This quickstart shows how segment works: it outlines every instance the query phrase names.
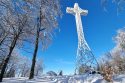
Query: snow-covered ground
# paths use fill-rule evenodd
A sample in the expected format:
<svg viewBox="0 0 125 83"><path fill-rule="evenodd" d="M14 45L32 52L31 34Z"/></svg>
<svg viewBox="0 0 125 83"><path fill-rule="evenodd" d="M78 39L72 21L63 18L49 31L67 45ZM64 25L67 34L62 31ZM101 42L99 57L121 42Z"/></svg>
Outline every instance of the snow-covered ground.
<svg viewBox="0 0 125 83"><path fill-rule="evenodd" d="M96 74L94 75L82 75L68 76L45 76L45 75L41 77L35 77L34 79L30 80L27 79L29 78L22 78L24 77L20 78L5 78L2 83L109 83L105 81L101 75ZM113 83L125 83L125 75L115 75L113 78Z"/></svg>

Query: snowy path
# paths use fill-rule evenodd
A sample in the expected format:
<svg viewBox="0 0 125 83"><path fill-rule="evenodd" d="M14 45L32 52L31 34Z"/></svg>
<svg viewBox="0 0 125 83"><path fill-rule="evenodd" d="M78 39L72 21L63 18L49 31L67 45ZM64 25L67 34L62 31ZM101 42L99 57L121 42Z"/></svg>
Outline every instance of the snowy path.
<svg viewBox="0 0 125 83"><path fill-rule="evenodd" d="M82 76L78 75L74 75L76 76L55 76L57 77L48 76L36 77L35 79L29 80L27 79L29 78L22 78L24 77L20 78L5 78L2 83L108 83L104 80L103 79L100 75L80 75ZM120 75L118 76L114 76L113 83L125 83L125 75Z"/></svg>

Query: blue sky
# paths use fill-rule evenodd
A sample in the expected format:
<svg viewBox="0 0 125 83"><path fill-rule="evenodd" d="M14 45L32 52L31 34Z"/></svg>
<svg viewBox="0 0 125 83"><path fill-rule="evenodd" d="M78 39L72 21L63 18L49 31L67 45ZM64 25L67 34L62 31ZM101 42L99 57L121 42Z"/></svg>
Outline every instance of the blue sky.
<svg viewBox="0 0 125 83"><path fill-rule="evenodd" d="M45 64L44 72L52 70L56 72L60 71L58 70L63 70L64 74L73 74L75 69L76 54L77 48L77 34L76 29L75 18L73 15L69 14L66 13L66 7L73 7L75 2L77 2L82 9L87 9L89 12L87 16L82 16L83 28L86 40L87 41L95 56L98 58L105 53L111 50L115 45L115 44L113 41L113 36L115 36L117 30L124 27L125 23L124 18L125 20L125 13L121 13L120 15L117 15L117 11L116 5L109 2L107 8L108 12L104 12L103 8L101 6L101 1L99 0L62 0L61 3L62 10L63 14L62 18L59 21L59 30L57 30L56 35L53 39L52 43L46 51L42 52L41 53L41 48L39 49L38 54L38 58L43 60L44 66Z"/></svg>

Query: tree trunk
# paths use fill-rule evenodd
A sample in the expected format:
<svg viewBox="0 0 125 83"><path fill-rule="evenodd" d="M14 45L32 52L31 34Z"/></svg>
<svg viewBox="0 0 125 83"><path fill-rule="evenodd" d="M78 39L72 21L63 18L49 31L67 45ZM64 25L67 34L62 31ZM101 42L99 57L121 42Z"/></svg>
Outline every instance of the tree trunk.
<svg viewBox="0 0 125 83"><path fill-rule="evenodd" d="M2 82L5 71L10 58L16 44L18 37L17 35L12 42L9 50L9 55L8 53L7 57L4 61L1 71L0 78L0 82Z"/></svg>
<svg viewBox="0 0 125 83"><path fill-rule="evenodd" d="M41 18L42 20L41 15L42 14L41 9L42 7L40 5L39 17L38 15L37 22L37 28L36 39L34 52L32 62L32 66L31 67L29 79L35 78L34 77L34 73L36 61L37 51L38 51L39 37L40 33L41 29L40 31L41 27ZM43 30L44 30L44 29L43 28Z"/></svg>
<svg viewBox="0 0 125 83"><path fill-rule="evenodd" d="M34 77L34 73L36 61L36 59L38 48L39 40L39 36L40 30L38 28L37 33L35 45L35 48L32 61L32 66L31 67L29 79L35 78Z"/></svg>

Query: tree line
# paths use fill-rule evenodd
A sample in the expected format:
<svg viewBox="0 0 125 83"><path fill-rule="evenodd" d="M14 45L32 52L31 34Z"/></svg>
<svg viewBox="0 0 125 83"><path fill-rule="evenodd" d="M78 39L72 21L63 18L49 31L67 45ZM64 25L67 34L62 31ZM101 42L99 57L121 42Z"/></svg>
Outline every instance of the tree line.
<svg viewBox="0 0 125 83"><path fill-rule="evenodd" d="M34 77L35 71L36 64L37 54L39 47L44 50L46 50L51 42L52 40L55 29L58 27L58 20L61 16L60 1L58 0L0 0L0 57L4 57L2 58L0 58L0 82L2 82L5 72L8 73L10 71L14 73L16 72L13 69L15 65L14 59L15 60L19 60L13 58L18 58L20 57L15 57L14 50L19 49L28 50L24 48L27 46L25 45L26 43L31 44L31 45L33 48L31 65L30 69L26 70L30 72L29 77L29 79L32 79ZM24 58L20 58L21 61L20 62L24 64L23 67L28 67L26 66L27 62L25 64L22 60L22 59L25 60ZM25 75L27 73L22 70ZM8 69L7 67L12 67ZM22 74L22 76L26 76L24 75ZM10 75L9 74L5 74L8 75ZM14 61L14 65L13 63ZM24 69L26 68L22 68ZM9 66L10 65L12 66Z"/></svg>

